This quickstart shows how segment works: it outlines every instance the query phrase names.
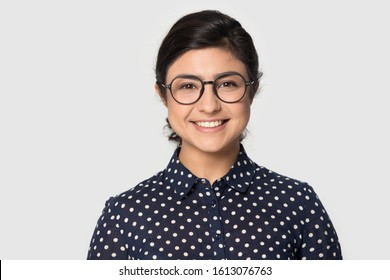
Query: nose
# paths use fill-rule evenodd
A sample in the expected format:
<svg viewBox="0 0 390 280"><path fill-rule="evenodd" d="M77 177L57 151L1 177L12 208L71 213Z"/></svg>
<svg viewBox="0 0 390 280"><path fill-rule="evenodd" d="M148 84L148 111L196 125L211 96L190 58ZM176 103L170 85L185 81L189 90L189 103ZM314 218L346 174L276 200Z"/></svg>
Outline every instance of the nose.
<svg viewBox="0 0 390 280"><path fill-rule="evenodd" d="M215 94L213 90L213 84L211 83L205 83L204 87L204 91L202 96L198 102L196 103L198 110L209 114L213 113L220 110L221 108L220 100L218 98Z"/></svg>

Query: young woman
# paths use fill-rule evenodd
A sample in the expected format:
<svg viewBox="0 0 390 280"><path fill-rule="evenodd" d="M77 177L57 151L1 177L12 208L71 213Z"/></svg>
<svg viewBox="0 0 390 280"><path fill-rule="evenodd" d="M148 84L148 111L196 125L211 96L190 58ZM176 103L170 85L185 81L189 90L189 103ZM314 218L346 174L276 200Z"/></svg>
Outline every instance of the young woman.
<svg viewBox="0 0 390 280"><path fill-rule="evenodd" d="M252 101L259 87L260 76L257 53L250 36L235 19L216 11L202 11L185 16L175 23L163 41L157 56L155 88L168 110L168 126L172 131L170 140L177 141L178 146L165 169L131 189L108 200L94 232L87 259L342 259L341 252L336 232L323 206L310 185L281 175L258 165L250 159L241 143L249 120Z"/></svg>

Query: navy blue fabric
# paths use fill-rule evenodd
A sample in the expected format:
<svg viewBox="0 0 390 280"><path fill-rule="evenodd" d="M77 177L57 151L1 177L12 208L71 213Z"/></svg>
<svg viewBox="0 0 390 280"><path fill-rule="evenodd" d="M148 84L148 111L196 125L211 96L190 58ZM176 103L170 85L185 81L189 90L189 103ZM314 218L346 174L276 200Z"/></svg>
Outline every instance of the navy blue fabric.
<svg viewBox="0 0 390 280"><path fill-rule="evenodd" d="M179 148L175 151L167 168L129 190L108 200L93 234L87 258L92 259L310 259L342 259L340 246L336 232L328 215L313 188L306 183L283 176L258 165L250 160L242 145L237 160L228 173L211 185L209 181L203 178L197 178L178 160Z"/></svg>

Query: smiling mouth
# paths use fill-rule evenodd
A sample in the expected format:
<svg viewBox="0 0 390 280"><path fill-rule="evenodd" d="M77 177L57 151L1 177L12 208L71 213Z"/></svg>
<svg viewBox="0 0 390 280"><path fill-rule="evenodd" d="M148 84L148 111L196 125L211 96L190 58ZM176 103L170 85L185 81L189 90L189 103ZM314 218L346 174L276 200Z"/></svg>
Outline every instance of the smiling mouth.
<svg viewBox="0 0 390 280"><path fill-rule="evenodd" d="M220 126L224 124L227 120L219 120L217 121L205 121L193 122L198 126L208 128L212 128Z"/></svg>

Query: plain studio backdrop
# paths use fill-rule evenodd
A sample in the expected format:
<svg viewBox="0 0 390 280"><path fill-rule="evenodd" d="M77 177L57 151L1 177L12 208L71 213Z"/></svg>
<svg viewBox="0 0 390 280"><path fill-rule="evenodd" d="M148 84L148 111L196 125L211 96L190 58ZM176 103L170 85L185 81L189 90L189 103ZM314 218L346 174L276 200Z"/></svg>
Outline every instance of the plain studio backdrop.
<svg viewBox="0 0 390 280"><path fill-rule="evenodd" d="M259 164L284 175L307 182L313 186L329 213L338 233L345 259L387 259L389 250L389 148L390 92L389 79L390 51L389 34L390 19L385 1L175 1L171 0L159 1L0 1L0 209L1 220L0 241L0 259L85 259L94 227L107 199L128 189L166 167L174 148L165 137L163 128L167 111L154 92L154 66L159 45L173 23L185 14L205 9L218 9L237 19L252 36L259 54L263 76L260 93L253 103L248 138L243 142L249 156Z"/></svg>

